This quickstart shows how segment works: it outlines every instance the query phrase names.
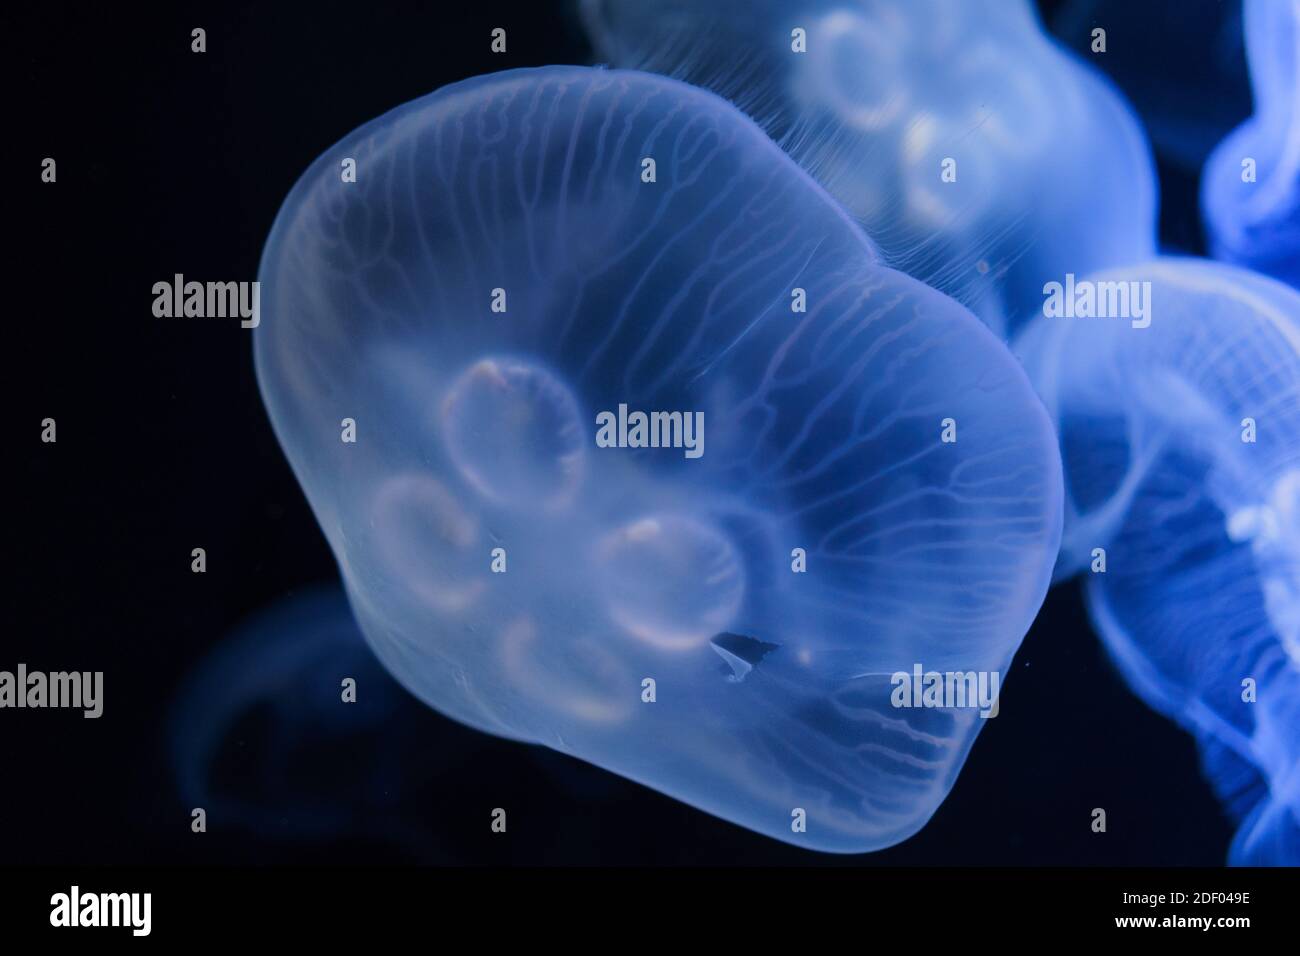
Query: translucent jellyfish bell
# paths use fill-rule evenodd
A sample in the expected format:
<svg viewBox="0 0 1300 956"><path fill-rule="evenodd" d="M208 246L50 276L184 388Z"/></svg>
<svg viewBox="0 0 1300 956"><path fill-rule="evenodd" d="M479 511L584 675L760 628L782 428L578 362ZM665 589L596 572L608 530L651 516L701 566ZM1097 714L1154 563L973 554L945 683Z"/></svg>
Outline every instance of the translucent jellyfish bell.
<svg viewBox="0 0 1300 956"><path fill-rule="evenodd" d="M1060 465L1049 421L1013 356L955 301L878 263L874 248L841 209L747 118L714 95L652 74L553 66L473 78L403 106L355 131L313 163L282 206L262 259L262 320L255 334L258 379L276 431L331 544L367 640L394 675L428 704L470 726L570 753L762 833L821 850L865 852L917 831L947 793L982 722L975 704L895 709L890 676L920 665L938 672L1001 672L1041 603L1060 538Z"/></svg>
<svg viewBox="0 0 1300 956"><path fill-rule="evenodd" d="M1208 160L1202 180L1202 201L1215 257L1251 267L1300 288L1300 0L1247 0L1244 7L1246 45L1256 112L1221 143Z"/></svg>
<svg viewBox="0 0 1300 956"><path fill-rule="evenodd" d="M1156 193L1150 152L1134 115L1107 79L1076 61L1044 35L1028 0L605 0L581 0L584 19L600 54L620 66L652 69L719 91L761 121L789 154L864 224L890 264L956 297L1001 335L1037 310L1045 282L1154 255Z"/></svg>
<svg viewBox="0 0 1300 956"><path fill-rule="evenodd" d="M1198 260L1164 259L1084 279L1098 295L1146 299L1145 316L1098 318L1038 317L1015 347L1058 425L1066 480L1066 518L1058 577L1084 570L1089 610L1099 631L1132 686L1153 706L1192 730L1201 742L1207 771L1232 808L1251 817L1234 848L1261 862L1267 848L1299 847L1296 822L1300 817L1300 423L1300 294L1279 283L1234 267Z"/></svg>

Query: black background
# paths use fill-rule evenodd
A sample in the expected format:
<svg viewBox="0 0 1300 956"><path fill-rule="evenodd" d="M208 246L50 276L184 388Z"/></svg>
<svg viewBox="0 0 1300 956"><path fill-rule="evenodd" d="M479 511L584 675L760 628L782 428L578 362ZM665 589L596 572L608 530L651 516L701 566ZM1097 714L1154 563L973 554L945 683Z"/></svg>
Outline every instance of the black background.
<svg viewBox="0 0 1300 956"><path fill-rule="evenodd" d="M536 2L410 5L321 3L299 8L262 3L174 4L143 12L127 4L43 5L10 29L13 106L5 183L18 208L7 220L7 474L6 622L0 644L0 668L104 670L105 715L90 721L73 711L0 711L0 863L288 862L761 863L868 866L911 864L1221 864L1232 831L1198 770L1193 741L1129 694L1091 633L1074 584L1053 591L1008 674L1000 716L983 730L950 796L924 831L897 847L862 857L820 856L758 836L574 760L462 729L402 695L383 734L321 733L298 758L314 765L312 799L352 813L356 824L307 839L292 835L301 798L282 793L282 824L213 817L206 834L195 835L170 762L169 716L181 679L251 613L338 576L329 550L274 438L254 381L250 334L235 322L154 320L151 286L177 272L199 279L254 279L264 238L283 197L310 161L349 130L399 104L469 75L517 66L591 62L591 49L563 6ZM405 759L441 768L407 791L372 794L353 776L373 748L397 746ZM1196 250L1195 177L1161 165L1164 238ZM257 723L233 732L221 779L232 789L250 787ZM422 826L428 839L417 844L375 836L375 808ZM511 809L509 835L492 836L487 815L496 805ZM509 30L509 55L491 56L487 38L495 25ZM58 159L57 185L38 182L44 156ZM39 421L57 419L58 444L39 442ZM191 548L207 548L208 573L190 573ZM190 53L190 29L207 29L208 53ZM1109 832L1090 832L1093 807L1107 808Z"/></svg>

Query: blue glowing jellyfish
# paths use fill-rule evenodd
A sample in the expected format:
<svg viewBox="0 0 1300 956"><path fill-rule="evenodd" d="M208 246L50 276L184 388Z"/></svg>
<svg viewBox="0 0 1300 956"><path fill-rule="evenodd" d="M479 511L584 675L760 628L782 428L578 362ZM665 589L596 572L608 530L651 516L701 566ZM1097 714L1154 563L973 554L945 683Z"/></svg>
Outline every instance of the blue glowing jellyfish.
<svg viewBox="0 0 1300 956"><path fill-rule="evenodd" d="M399 800L439 771L454 769L455 755L432 741L438 728L422 726L423 735L397 732L394 725L423 712L380 668L364 642L341 590L313 589L257 614L209 653L184 680L169 721L170 747L178 792L187 809L203 808L211 832L244 829L276 842L360 836L397 846L414 859L429 862L446 858L422 818L404 810ZM344 703L344 679L355 681L354 699Z"/></svg>
<svg viewBox="0 0 1300 956"><path fill-rule="evenodd" d="M619 65L663 72L719 92L759 119L790 155L866 226L888 263L958 298L1001 335L1037 311L1043 285L1068 271L1082 273L1153 256L1156 196L1149 150L1131 111L1104 77L1084 67L1044 35L1027 0L583 0L584 17L600 55Z"/></svg>
<svg viewBox="0 0 1300 956"><path fill-rule="evenodd" d="M333 550L364 634L380 659L417 697L467 725L576 756L764 834L825 851L867 851L895 843L921 828L949 790L996 695L987 700L1042 601L1060 539L1060 463L1050 422L1013 356L955 301L882 264L852 220L755 125L722 99L674 80L635 72L552 66L472 78L405 105L352 132L310 166L280 209L261 262L262 320L255 334L258 381L277 433ZM947 695L899 690L917 670L946 680Z"/></svg>
<svg viewBox="0 0 1300 956"><path fill-rule="evenodd" d="M1221 143L1207 162L1202 181L1202 203L1215 257L1247 266L1300 288L1300 0L1248 0L1244 8L1246 45L1256 112Z"/></svg>
<svg viewBox="0 0 1300 956"><path fill-rule="evenodd" d="M1074 288L1076 307L1091 295L1095 306L1035 320L1015 347L1058 425L1066 480L1066 516L1058 578L1084 570L1090 615L1121 670L1142 698L1198 735L1206 769L1231 811L1247 821L1234 845L1232 860L1262 862L1282 850L1297 864L1296 820L1300 818L1300 419L1300 295L1282 284L1235 267L1199 260L1163 259L1086 278Z"/></svg>

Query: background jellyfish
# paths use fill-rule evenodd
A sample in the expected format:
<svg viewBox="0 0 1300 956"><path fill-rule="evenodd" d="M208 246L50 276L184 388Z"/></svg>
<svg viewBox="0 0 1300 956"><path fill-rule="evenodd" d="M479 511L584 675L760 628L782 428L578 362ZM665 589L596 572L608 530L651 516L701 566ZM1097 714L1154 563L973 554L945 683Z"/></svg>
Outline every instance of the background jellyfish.
<svg viewBox="0 0 1300 956"><path fill-rule="evenodd" d="M380 667L365 644L340 589L318 589L287 599L253 617L209 654L187 678L172 709L169 731L177 788L186 809L204 807L211 832L243 827L275 841L302 841L345 834L389 842L417 860L432 861L444 858L425 821L407 811L401 799L440 771L454 774L457 754L442 746L435 729L425 724L423 737L401 726L420 710ZM347 676L358 682L355 702L343 704L341 682Z"/></svg>
<svg viewBox="0 0 1300 956"><path fill-rule="evenodd" d="M1060 538L1060 465L1049 420L1012 355L953 300L877 262L874 248L842 210L750 121L720 98L666 78L631 72L553 66L477 77L410 103L351 133L309 167L282 207L261 261L262 321L255 334L258 379L276 431L335 554L364 634L385 666L420 699L467 725L580 757L746 827L808 847L840 852L878 849L916 832L947 793L981 724L975 706L901 710L890 703L893 673L1004 671L1042 599ZM633 414L661 415L654 445L637 444ZM356 182L339 174L354 159Z"/></svg>
<svg viewBox="0 0 1300 956"><path fill-rule="evenodd" d="M1144 328L1124 318L1093 319L1037 318L1016 346L1058 425L1066 480L1066 516L1058 578L1085 570L1089 614L1128 681L1151 705L1190 729L1201 743L1205 768L1231 813L1244 821L1231 853L1233 862L1299 863L1296 823L1300 808L1300 403L1300 296L1282 284L1234 267L1198 260L1166 259L1090 277L1097 282L1150 282L1151 324Z"/></svg>
<svg viewBox="0 0 1300 956"><path fill-rule="evenodd" d="M1045 282L1154 255L1155 197L1152 166L1143 134L1127 106L1104 77L1084 67L1043 35L1031 4L1022 0L790 0L583 0L581 10L600 55L619 65L645 68L683 78L725 95L763 123L776 140L865 226L889 263L958 298L1001 335L1037 310Z"/></svg>
<svg viewBox="0 0 1300 956"><path fill-rule="evenodd" d="M1300 0L1248 0L1244 7L1246 45L1255 113L1216 148L1205 166L1201 197L1214 257L1254 268L1300 288Z"/></svg>
<svg viewBox="0 0 1300 956"><path fill-rule="evenodd" d="M199 806L207 811L208 832L223 838L189 851L210 853L212 862L229 862L230 833L242 830L256 835L259 851L274 856L292 845L348 846L382 860L397 857L424 863L513 861L546 846L547 838L522 827L510 841L491 840L489 828L462 825L467 817L488 821L490 807L522 808L522 795L550 786L556 802L618 799L618 779L540 745L509 753L514 762L510 787L483 778L482 768L507 747L444 718L405 692L382 667L366 644L341 588L315 587L283 599L241 624L187 675L172 706L167 731L170 761L184 814ZM600 822L581 815L565 826L572 840L593 845L600 839ZM356 681L355 700L343 703L341 683L345 676Z"/></svg>

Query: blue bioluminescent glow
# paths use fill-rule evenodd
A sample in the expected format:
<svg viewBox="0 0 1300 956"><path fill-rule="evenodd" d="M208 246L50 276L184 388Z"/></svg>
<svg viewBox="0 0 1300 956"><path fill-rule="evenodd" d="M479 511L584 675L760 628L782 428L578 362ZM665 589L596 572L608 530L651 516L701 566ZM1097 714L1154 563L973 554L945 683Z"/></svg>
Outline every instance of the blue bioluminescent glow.
<svg viewBox="0 0 1300 956"><path fill-rule="evenodd" d="M1232 850L1233 862L1300 863L1300 492L1300 295L1285 285L1236 267L1192 259L1164 259L1089 277L1078 286L1111 305L1145 300L1146 315L1135 321L1120 307L1104 317L1039 317L1015 346L1059 427L1066 482L1066 516L1058 578L1083 570L1092 621L1130 683L1146 701L1193 732L1201 742L1206 770L1231 809L1245 820Z"/></svg>
<svg viewBox="0 0 1300 956"><path fill-rule="evenodd" d="M844 853L882 848L918 830L948 793L1048 585L1061 534L1061 465L1051 424L1019 365L1001 343L957 302L880 263L875 247L835 202L752 122L721 98L660 75L552 66L477 77L407 104L352 132L313 163L285 200L263 254L256 362L261 390L278 436L332 547L364 635L389 670L425 702L468 725L575 755L741 825L802 846ZM946 676L939 694L899 691L915 672Z"/></svg>
<svg viewBox="0 0 1300 956"><path fill-rule="evenodd" d="M725 95L761 122L785 149L865 226L889 263L958 298L1001 335L1036 312L1046 281L1146 259L1154 254L1156 186L1146 139L1131 110L1105 77L1073 58L1044 35L1028 0L713 0L584 0L582 10L599 55L622 67L645 68L687 80Z"/></svg>
<svg viewBox="0 0 1300 956"><path fill-rule="evenodd" d="M1255 104L1254 114L1217 147L1206 164L1202 180L1202 202L1214 256L1252 268L1300 288L1300 0L1247 0L1243 11L1248 61Z"/></svg>

